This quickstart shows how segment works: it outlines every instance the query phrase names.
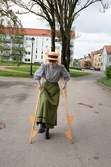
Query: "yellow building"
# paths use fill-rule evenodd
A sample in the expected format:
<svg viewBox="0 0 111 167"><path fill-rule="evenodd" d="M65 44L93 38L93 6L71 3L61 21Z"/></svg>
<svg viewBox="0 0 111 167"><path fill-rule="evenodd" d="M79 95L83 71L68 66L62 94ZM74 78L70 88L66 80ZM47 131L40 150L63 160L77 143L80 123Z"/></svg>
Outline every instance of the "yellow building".
<svg viewBox="0 0 111 167"><path fill-rule="evenodd" d="M101 66L101 53L102 49L98 50L93 52L91 52L92 58L92 65L96 70L100 70Z"/></svg>

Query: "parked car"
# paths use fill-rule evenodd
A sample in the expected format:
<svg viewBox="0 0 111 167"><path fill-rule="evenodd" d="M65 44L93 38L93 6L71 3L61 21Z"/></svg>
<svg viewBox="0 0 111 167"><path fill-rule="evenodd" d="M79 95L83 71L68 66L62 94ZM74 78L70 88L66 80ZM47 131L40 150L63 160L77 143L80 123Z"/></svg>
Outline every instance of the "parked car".
<svg viewBox="0 0 111 167"><path fill-rule="evenodd" d="M100 71L100 68L95 68L96 71Z"/></svg>
<svg viewBox="0 0 111 167"><path fill-rule="evenodd" d="M90 67L91 70L94 70L94 67Z"/></svg>

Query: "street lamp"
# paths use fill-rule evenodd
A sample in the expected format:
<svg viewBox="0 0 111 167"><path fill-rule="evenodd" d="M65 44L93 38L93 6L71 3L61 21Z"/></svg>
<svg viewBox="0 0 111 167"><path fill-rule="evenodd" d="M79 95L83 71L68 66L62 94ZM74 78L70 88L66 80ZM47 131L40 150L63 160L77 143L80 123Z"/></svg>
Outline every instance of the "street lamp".
<svg viewBox="0 0 111 167"><path fill-rule="evenodd" d="M31 39L32 45L32 49L31 58L30 71L30 76L32 76L32 63L33 51L33 46L35 39L33 36Z"/></svg>

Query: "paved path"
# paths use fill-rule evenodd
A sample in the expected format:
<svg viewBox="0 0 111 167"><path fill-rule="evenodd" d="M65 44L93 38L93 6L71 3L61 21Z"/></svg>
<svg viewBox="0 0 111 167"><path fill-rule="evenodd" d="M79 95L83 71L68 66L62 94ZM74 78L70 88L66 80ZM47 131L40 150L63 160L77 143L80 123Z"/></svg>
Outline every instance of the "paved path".
<svg viewBox="0 0 111 167"><path fill-rule="evenodd" d="M0 77L0 121L6 125L4 129L0 129L0 167L68 167L111 167L111 90L103 86L98 84L96 80L100 78L105 76L102 72L91 71L94 73L90 76L77 78L73 78L68 82L67 91L67 100L69 112L69 115L74 115L74 119L71 125L72 134L73 138L73 144L70 144L70 140L65 136L64 132L67 128L67 124L64 105L63 104L63 98L61 92L60 104L58 110L58 126L49 132L51 136L50 140L44 140L44 134L37 134L34 138L32 144L29 144L29 138L31 130L31 124L29 120L29 115L34 113L36 103L37 95L37 87L36 82L32 79L17 78L5 77Z"/></svg>

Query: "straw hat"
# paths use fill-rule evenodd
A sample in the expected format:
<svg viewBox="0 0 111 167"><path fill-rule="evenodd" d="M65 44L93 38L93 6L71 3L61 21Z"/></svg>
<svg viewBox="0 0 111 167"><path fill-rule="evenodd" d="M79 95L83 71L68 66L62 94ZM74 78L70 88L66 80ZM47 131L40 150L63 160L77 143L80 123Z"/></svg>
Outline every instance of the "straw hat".
<svg viewBox="0 0 111 167"><path fill-rule="evenodd" d="M44 61L45 64L48 60L54 60L58 62L59 65L60 63L60 59L59 52L57 51L53 52L55 51L49 51L49 50L48 48Z"/></svg>
<svg viewBox="0 0 111 167"><path fill-rule="evenodd" d="M58 56L59 56L57 52L52 51L48 53L47 52L47 56L46 59L49 60L55 60L56 61L57 60L58 62Z"/></svg>

